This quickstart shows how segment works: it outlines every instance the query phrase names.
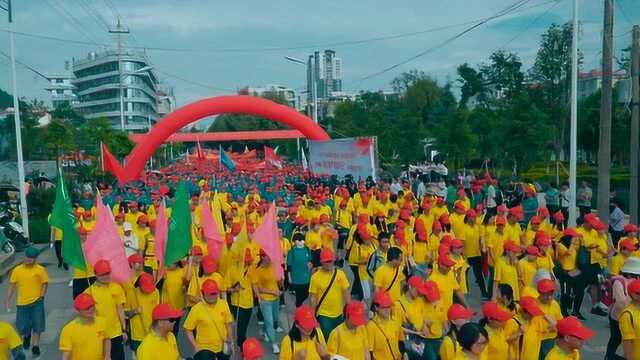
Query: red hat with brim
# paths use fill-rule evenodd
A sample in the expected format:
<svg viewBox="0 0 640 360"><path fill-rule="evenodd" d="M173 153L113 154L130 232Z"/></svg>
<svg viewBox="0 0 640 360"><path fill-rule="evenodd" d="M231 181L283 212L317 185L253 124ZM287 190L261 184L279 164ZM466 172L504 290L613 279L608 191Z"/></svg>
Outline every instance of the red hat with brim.
<svg viewBox="0 0 640 360"><path fill-rule="evenodd" d="M138 279L138 283L140 288L145 294L149 294L153 292L155 289L155 285L154 281L153 276L147 273L142 273Z"/></svg>
<svg viewBox="0 0 640 360"><path fill-rule="evenodd" d="M459 304L454 304L453 303L447 312L447 320L452 321L460 319L471 319L475 314L475 312Z"/></svg>
<svg viewBox="0 0 640 360"><path fill-rule="evenodd" d="M442 255L441 253L438 259L438 264L442 266L450 267L455 265L455 261L451 259L451 258L447 253L443 253Z"/></svg>
<svg viewBox="0 0 640 360"><path fill-rule="evenodd" d="M536 299L530 296L525 296L520 299L520 305L523 310L533 317L537 316L544 315L544 313L539 306L539 305Z"/></svg>
<svg viewBox="0 0 640 360"><path fill-rule="evenodd" d="M90 294L84 293L80 293L74 300L73 305L75 309L79 311L82 310L86 310L94 306L96 303L92 296Z"/></svg>
<svg viewBox="0 0 640 360"><path fill-rule="evenodd" d="M255 338L251 337L246 339L242 345L242 354L243 360L254 360L261 359L264 355L264 350L259 340Z"/></svg>
<svg viewBox="0 0 640 360"><path fill-rule="evenodd" d="M377 291L374 295L374 297L373 302L378 306L382 308L390 308L393 304L393 302L388 292L384 291Z"/></svg>
<svg viewBox="0 0 640 360"><path fill-rule="evenodd" d="M206 256L202 258L201 265L204 272L208 274L212 273L216 271L216 259L211 256Z"/></svg>
<svg viewBox="0 0 640 360"><path fill-rule="evenodd" d="M584 326L580 321L580 320L573 316L568 316L556 322L556 329L559 336L573 336L583 340L588 340L592 338L595 334L592 330Z"/></svg>
<svg viewBox="0 0 640 360"><path fill-rule="evenodd" d="M512 314L505 310L501 309L497 303L493 301L483 303L482 308L483 316L488 319L495 320L502 322L504 322L512 318Z"/></svg>
<svg viewBox="0 0 640 360"><path fill-rule="evenodd" d="M305 330L309 331L319 326L316 318L313 311L309 306L304 305L299 307L295 311L294 316L294 320L296 324Z"/></svg>
<svg viewBox="0 0 640 360"><path fill-rule="evenodd" d="M555 292L556 288L556 285L554 281L549 279L541 279L537 284L537 289L539 293L548 293Z"/></svg>
<svg viewBox="0 0 640 360"><path fill-rule="evenodd" d="M355 326L361 326L367 324L367 318L364 303L357 301L352 301L346 305L345 310L345 314L346 318L350 320Z"/></svg>
<svg viewBox="0 0 640 360"><path fill-rule="evenodd" d="M439 300L440 298L440 294L439 289L437 283L431 280L427 280L422 284L421 289L421 293L424 295L428 302L434 302Z"/></svg>
<svg viewBox="0 0 640 360"><path fill-rule="evenodd" d="M206 279L203 283L201 287L202 293L204 295L211 295L218 294L219 292L219 288L217 282L211 279Z"/></svg>
<svg viewBox="0 0 640 360"><path fill-rule="evenodd" d="M326 263L335 261L335 257L334 252L327 248L323 248L320 253L320 262L322 263Z"/></svg>
<svg viewBox="0 0 640 360"><path fill-rule="evenodd" d="M94 268L94 270L95 274L99 276L108 274L111 272L110 263L106 260L99 260L95 263Z"/></svg>
<svg viewBox="0 0 640 360"><path fill-rule="evenodd" d="M155 306L152 311L152 320L166 320L177 319L182 316L182 310L176 309L165 303L162 303Z"/></svg>

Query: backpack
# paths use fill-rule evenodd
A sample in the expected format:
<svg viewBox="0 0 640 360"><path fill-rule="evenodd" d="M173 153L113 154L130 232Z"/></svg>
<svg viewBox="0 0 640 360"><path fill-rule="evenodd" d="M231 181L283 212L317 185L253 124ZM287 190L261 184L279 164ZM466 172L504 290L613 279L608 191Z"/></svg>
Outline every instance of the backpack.
<svg viewBox="0 0 640 360"><path fill-rule="evenodd" d="M610 307L615 301L613 294L613 287L616 281L623 281L623 287L626 294L626 287L624 283L624 278L621 276L614 276L604 281L601 287L602 295L602 303L608 307Z"/></svg>

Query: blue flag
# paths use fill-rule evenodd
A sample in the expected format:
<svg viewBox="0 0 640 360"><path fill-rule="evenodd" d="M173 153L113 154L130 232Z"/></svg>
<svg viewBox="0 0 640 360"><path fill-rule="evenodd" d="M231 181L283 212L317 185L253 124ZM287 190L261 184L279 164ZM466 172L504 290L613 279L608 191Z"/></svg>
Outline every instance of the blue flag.
<svg viewBox="0 0 640 360"><path fill-rule="evenodd" d="M236 169L236 165L232 160L221 147L219 147L220 157L220 164L226 167L227 169L231 171L235 171Z"/></svg>

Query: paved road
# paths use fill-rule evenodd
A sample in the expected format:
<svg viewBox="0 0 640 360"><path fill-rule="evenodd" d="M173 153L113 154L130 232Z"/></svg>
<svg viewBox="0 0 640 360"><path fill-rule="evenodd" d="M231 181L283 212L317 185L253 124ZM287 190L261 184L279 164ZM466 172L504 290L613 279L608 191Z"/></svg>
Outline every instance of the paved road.
<svg viewBox="0 0 640 360"><path fill-rule="evenodd" d="M47 329L43 335L41 348L42 352L41 359L59 359L59 354L57 347L58 337L61 329L74 315L74 311L71 305L71 288L67 286L71 277L68 273L57 268L55 258L52 250L47 250L39 257L39 262L47 268L50 278L50 284L46 299L46 319ZM596 331L597 335L583 350L582 358L586 360L599 360L603 359L609 334L607 318L588 315L587 325ZM292 323L293 303L293 297L287 297L287 307L280 312L280 320L283 328L289 329ZM471 285L472 290L471 305L478 310L480 306L479 296L475 286ZM183 336L179 336L179 343L185 357L192 354ZM15 319L15 312L10 313L2 312L0 316L0 320L13 323ZM259 336L255 316L249 326L249 336ZM587 316L590 304L587 296L582 312ZM3 299L6 289L6 280L0 286ZM270 350L270 346L265 345L265 349ZM127 353L128 359L132 358L130 353ZM275 355L270 359L277 359Z"/></svg>

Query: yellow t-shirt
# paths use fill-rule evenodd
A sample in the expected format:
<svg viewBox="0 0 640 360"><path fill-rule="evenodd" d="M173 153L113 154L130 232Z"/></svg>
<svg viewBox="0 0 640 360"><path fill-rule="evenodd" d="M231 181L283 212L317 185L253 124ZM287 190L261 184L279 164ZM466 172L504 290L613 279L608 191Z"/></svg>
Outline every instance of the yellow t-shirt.
<svg viewBox="0 0 640 360"><path fill-rule="evenodd" d="M91 295L95 301L96 315L105 319L106 323L105 333L106 337L111 339L120 336L122 333L122 329L119 317L118 316L117 306L119 305L124 307L126 300L124 291L120 285L112 282L107 285L96 282L84 292Z"/></svg>
<svg viewBox="0 0 640 360"><path fill-rule="evenodd" d="M375 271L373 282L376 289L387 291L393 301L400 299L402 288L402 284L405 278L401 268L395 268L388 264L384 264Z"/></svg>
<svg viewBox="0 0 640 360"><path fill-rule="evenodd" d="M49 280L47 272L45 268L39 264L35 264L28 266L24 264L20 264L13 269L10 278L10 283L16 286L17 292L17 296L16 305L20 306L30 304L36 301L42 297L42 285L47 284Z"/></svg>
<svg viewBox="0 0 640 360"><path fill-rule="evenodd" d="M327 351L332 355L339 355L347 358L351 360L365 360L365 354L371 350L368 341L367 332L365 326L360 326L352 330L347 327L345 323L342 323L333 330L330 335L327 346Z"/></svg>
<svg viewBox="0 0 640 360"><path fill-rule="evenodd" d="M458 356L462 355L462 347L457 341L454 336L448 335L443 337L443 341L439 350L439 355L441 360L454 360Z"/></svg>
<svg viewBox="0 0 640 360"><path fill-rule="evenodd" d="M456 238L458 238L462 239L464 236L464 231L465 226L464 219L465 215L463 214L453 213L449 215L449 219L451 224L451 229Z"/></svg>
<svg viewBox="0 0 640 360"><path fill-rule="evenodd" d="M619 318L619 325L623 341L632 340L632 359L640 359L640 307L633 303L626 305Z"/></svg>
<svg viewBox="0 0 640 360"><path fill-rule="evenodd" d="M563 270L567 271L571 271L576 269L577 250L575 246L567 248L564 244L558 242L556 246L556 256Z"/></svg>
<svg viewBox="0 0 640 360"><path fill-rule="evenodd" d="M397 314L398 318L402 319L403 323L408 329L409 326L417 331L421 331L424 325L424 320L425 318L424 311L426 303L423 297L421 296L414 299L409 299L406 295L402 295L394 304L394 314Z"/></svg>
<svg viewBox="0 0 640 360"><path fill-rule="evenodd" d="M626 261L627 257L626 257L620 253L619 253L612 258L610 267L610 271L611 275L619 275L625 261Z"/></svg>
<svg viewBox="0 0 640 360"><path fill-rule="evenodd" d="M495 329L487 325L485 328L489 336L488 343L483 352L493 360L507 360L509 357L509 347L506 338L504 328L499 328Z"/></svg>
<svg viewBox="0 0 640 360"><path fill-rule="evenodd" d="M507 240L511 240L517 245L521 245L521 241L522 231L521 227L519 223L510 224L508 221L505 227L504 232Z"/></svg>
<svg viewBox="0 0 640 360"><path fill-rule="evenodd" d="M335 271L337 271L335 279L325 298L320 306L318 310L318 315L329 317L337 317L343 314L344 301L345 301L343 294L344 291L349 288L349 282L346 276L342 270L336 268ZM333 272L328 272L323 269L321 269L312 274L310 280L309 293L315 297L316 301L318 301L327 288L333 275Z"/></svg>
<svg viewBox="0 0 640 360"><path fill-rule="evenodd" d="M225 283L223 278L217 271L212 273L201 277L197 276L192 277L187 291L187 295L193 299L194 297L196 302L201 300L201 287L204 282L209 279L215 281L217 285L220 292L225 292L226 290ZM193 305L196 304L191 300L188 301Z"/></svg>
<svg viewBox="0 0 640 360"><path fill-rule="evenodd" d="M476 224L472 225L464 224L462 228L462 235L461 239L463 240L463 253L465 257L476 257L481 256L481 251L480 240L482 233L482 229L480 225Z"/></svg>
<svg viewBox="0 0 640 360"><path fill-rule="evenodd" d="M142 341L149 332L151 328L152 318L152 311L155 306L159 304L159 292L155 290L149 294L146 294L139 289L134 289L135 295L136 308L140 308L141 313L137 314L130 319L131 339L138 341Z"/></svg>
<svg viewBox="0 0 640 360"><path fill-rule="evenodd" d="M557 301L552 299L548 304L543 303L542 301L538 301L539 307L543 311L545 315L549 316L555 320L556 322L562 319L563 317L560 307ZM557 338L557 332L555 328L551 328L547 327L547 331L542 335L542 340L553 339Z"/></svg>
<svg viewBox="0 0 640 360"><path fill-rule="evenodd" d="M400 360L401 356L398 344L399 340L403 339L404 335L401 325L401 320L392 318L387 320L377 316L370 320L366 326L370 348L374 359L390 359Z"/></svg>
<svg viewBox="0 0 640 360"><path fill-rule="evenodd" d="M170 360L176 360L180 359L180 355L175 337L173 333L169 332L166 339L161 338L152 331L144 338L136 352L136 356L137 360L155 360L160 358Z"/></svg>
<svg viewBox="0 0 640 360"><path fill-rule="evenodd" d="M199 348L209 350L215 352L222 352L224 341L227 337L227 324L230 324L233 320L228 304L225 300L218 299L215 304L208 304L202 301L192 307L183 325L186 330L196 330L196 343Z"/></svg>
<svg viewBox="0 0 640 360"><path fill-rule="evenodd" d="M537 265L535 260L531 262L528 259L528 255L518 261L518 266L520 270L521 278L521 289L528 286L534 286L533 279L537 270Z"/></svg>
<svg viewBox="0 0 640 360"><path fill-rule="evenodd" d="M164 276L164 284L163 282L161 297L162 303L166 303L177 309L183 309L185 306L185 277L186 269L178 267L174 269L167 269Z"/></svg>
<svg viewBox="0 0 640 360"><path fill-rule="evenodd" d="M251 278L251 283L259 288L265 289L271 291L275 291L279 290L278 284L278 280L276 279L273 266L275 265L271 263L267 266L259 266L254 269L250 272ZM261 292L257 294L260 300L267 301L273 301L278 299L278 296L266 293Z"/></svg>
<svg viewBox="0 0 640 360"><path fill-rule="evenodd" d="M521 360L537 360L539 357L540 346L541 346L542 337L548 330L548 324L543 316L536 316L529 321L521 320L521 327L523 330L521 356Z"/></svg>
<svg viewBox="0 0 640 360"><path fill-rule="evenodd" d="M442 307L445 312L450 308L453 303L453 295L455 291L460 289L460 285L456 279L454 273L451 269L447 274L442 274L439 270L435 269L430 275L428 279L434 281L438 286L440 297L440 303Z"/></svg>
<svg viewBox="0 0 640 360"><path fill-rule="evenodd" d="M254 305L253 288L252 290L251 275L252 269L246 267L241 264L234 264L227 272L226 280L228 289L232 289L235 285L239 285L239 290L236 292L230 292L231 305L246 309L252 309Z"/></svg>
<svg viewBox="0 0 640 360"><path fill-rule="evenodd" d="M371 243L367 244L364 243L357 246L357 249L354 248L359 260L358 270L359 274L361 280L369 280L370 278L366 268L368 260L371 254L375 251L375 247Z"/></svg>
<svg viewBox="0 0 640 360"><path fill-rule="evenodd" d="M503 257L499 259L495 267L494 282L497 282L499 284L507 284L511 286L513 290L514 300L519 301L520 297L518 278L516 267L508 263Z"/></svg>
<svg viewBox="0 0 640 360"><path fill-rule="evenodd" d="M0 360L9 360L10 356L9 355L12 349L22 345L22 340L20 336L17 332L12 325L6 322L0 321Z"/></svg>
<svg viewBox="0 0 640 360"><path fill-rule="evenodd" d="M563 350L557 346L554 346L550 351L545 358L545 360L580 360L580 354L578 350L577 349L570 353L567 353Z"/></svg>
<svg viewBox="0 0 640 360"><path fill-rule="evenodd" d="M295 355L302 350L306 351L306 355L305 360L321 360L316 347L316 342L322 345L327 346L323 335L320 329L316 329L316 336L312 339L299 342L293 340L293 345L289 335L284 336L281 342L279 360L293 360Z"/></svg>
<svg viewBox="0 0 640 360"><path fill-rule="evenodd" d="M509 239L505 236L507 236L505 232L500 233L496 231L487 231L486 244L489 257L488 261L489 265L494 267L498 261L504 253L504 242Z"/></svg>
<svg viewBox="0 0 640 360"><path fill-rule="evenodd" d="M106 319L96 316L93 322L89 323L85 323L81 319L77 318L66 324L61 331L59 343L59 350L62 352L69 352L71 360L104 360L104 353L103 345L106 338L105 332L106 326Z"/></svg>
<svg viewBox="0 0 640 360"><path fill-rule="evenodd" d="M438 302L432 303L425 302L423 309L423 316L426 321L430 322L429 326L429 330L427 338L432 339L438 339L442 337L444 330L445 325L447 321L447 313Z"/></svg>
<svg viewBox="0 0 640 360"><path fill-rule="evenodd" d="M312 250L316 250L321 248L322 244L322 240L321 235L319 232L314 231L310 231L306 233L305 244Z"/></svg>

